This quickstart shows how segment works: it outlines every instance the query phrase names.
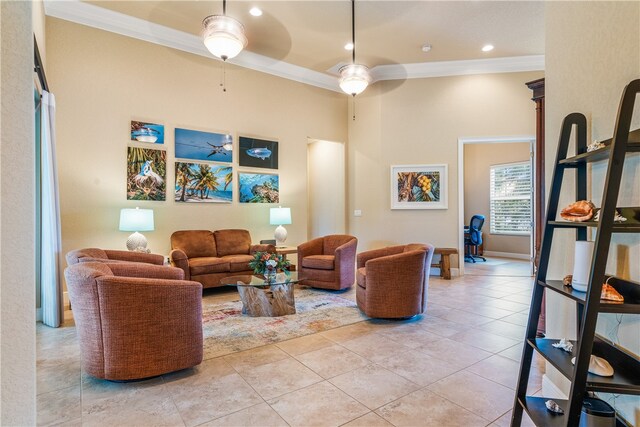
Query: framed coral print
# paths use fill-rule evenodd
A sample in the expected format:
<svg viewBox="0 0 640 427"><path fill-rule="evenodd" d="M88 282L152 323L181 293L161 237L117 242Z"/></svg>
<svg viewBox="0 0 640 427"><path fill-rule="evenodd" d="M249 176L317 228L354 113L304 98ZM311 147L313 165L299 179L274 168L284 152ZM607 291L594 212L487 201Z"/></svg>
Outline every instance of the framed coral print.
<svg viewBox="0 0 640 427"><path fill-rule="evenodd" d="M448 168L446 164L437 164L433 165L391 165L391 209L447 209L447 188Z"/></svg>

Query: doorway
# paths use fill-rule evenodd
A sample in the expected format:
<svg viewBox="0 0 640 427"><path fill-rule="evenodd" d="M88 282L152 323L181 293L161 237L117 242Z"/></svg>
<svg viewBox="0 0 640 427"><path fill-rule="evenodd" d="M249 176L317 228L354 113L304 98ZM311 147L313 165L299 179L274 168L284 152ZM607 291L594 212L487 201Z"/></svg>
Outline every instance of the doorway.
<svg viewBox="0 0 640 427"><path fill-rule="evenodd" d="M460 274L498 276L502 275L530 277L533 273L533 178L532 162L535 137L531 136L504 137L460 138L458 142L459 222L459 252L464 255L464 228L474 214L484 215L485 219L482 229L483 243L480 248L486 261L464 263L464 256L460 256Z"/></svg>
<svg viewBox="0 0 640 427"><path fill-rule="evenodd" d="M308 227L307 234L309 239L331 234L346 234L346 194L345 147L344 143L308 138L308 154L307 158L308 184Z"/></svg>

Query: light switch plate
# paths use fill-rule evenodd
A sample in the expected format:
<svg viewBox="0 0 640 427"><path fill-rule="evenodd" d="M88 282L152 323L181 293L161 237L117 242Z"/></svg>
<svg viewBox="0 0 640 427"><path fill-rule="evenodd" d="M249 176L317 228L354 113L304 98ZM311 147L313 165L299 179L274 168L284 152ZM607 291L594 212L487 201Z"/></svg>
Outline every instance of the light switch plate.
<svg viewBox="0 0 640 427"><path fill-rule="evenodd" d="M362 216L362 211L360 210L354 210L354 215L355 217L359 217Z"/></svg>

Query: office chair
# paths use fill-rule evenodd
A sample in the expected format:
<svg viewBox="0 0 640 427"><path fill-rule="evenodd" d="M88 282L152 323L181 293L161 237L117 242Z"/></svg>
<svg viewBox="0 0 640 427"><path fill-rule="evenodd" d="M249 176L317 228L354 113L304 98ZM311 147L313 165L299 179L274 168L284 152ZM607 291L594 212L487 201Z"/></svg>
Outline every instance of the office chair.
<svg viewBox="0 0 640 427"><path fill-rule="evenodd" d="M482 234L481 230L485 220L484 215L473 215L470 221L469 227L465 227L465 237L464 241L465 247L465 254L464 259L476 263L476 259L481 259L486 262L484 257L477 255L478 248L482 243ZM472 247L474 248L472 253Z"/></svg>

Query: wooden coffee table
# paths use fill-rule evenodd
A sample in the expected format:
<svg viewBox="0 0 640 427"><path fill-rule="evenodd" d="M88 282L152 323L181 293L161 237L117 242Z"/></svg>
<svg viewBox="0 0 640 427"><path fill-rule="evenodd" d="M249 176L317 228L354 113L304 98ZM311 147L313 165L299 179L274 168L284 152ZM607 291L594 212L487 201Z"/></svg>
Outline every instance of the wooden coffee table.
<svg viewBox="0 0 640 427"><path fill-rule="evenodd" d="M296 272L291 272L287 278L283 273L279 273L274 281L270 282L265 282L264 276L249 275L231 276L221 279L220 283L227 286L236 286L238 290L243 306L242 313L252 317L276 317L296 313L294 294L294 285L300 281Z"/></svg>

